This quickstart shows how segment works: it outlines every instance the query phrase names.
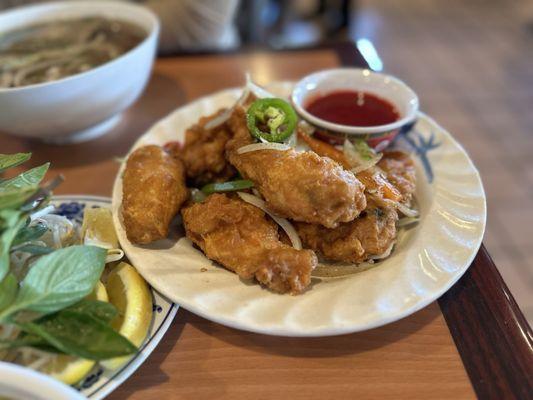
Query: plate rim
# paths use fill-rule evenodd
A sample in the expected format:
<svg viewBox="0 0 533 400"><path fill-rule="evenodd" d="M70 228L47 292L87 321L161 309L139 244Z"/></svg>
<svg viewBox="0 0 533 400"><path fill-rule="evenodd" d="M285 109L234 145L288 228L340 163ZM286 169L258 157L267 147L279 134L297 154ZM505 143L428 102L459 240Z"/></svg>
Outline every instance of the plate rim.
<svg viewBox="0 0 533 400"><path fill-rule="evenodd" d="M466 266L461 269L443 286L436 290L429 296L398 313L385 318L381 318L373 322L357 326L352 325L318 328L308 331L296 331L292 328L280 327L266 327L266 328L251 326L238 320L218 316L205 311L190 302L177 300L176 294L171 293L153 283L149 277L144 277L152 286L185 309L201 317L219 324L244 331L274 336L291 337L319 337L336 336L370 330L395 322L415 313L438 299L452 287L467 271L480 249L486 228L487 216L487 201L484 186L479 171L468 153L460 143L455 139L451 133L439 124L431 117L420 110L417 114L417 121L424 118L429 124L438 128L454 146L464 154L478 183L481 190L480 196L483 200L482 218L479 236L471 247L472 251L467 259ZM231 87L195 99L176 108L167 115L157 121L144 133L140 135L128 151L128 156L157 125L171 118L173 114L183 108L206 100L211 97L220 96L242 89L238 87ZM114 223L121 222L115 212L115 205L119 209L115 202L118 183L124 169L125 163L122 163L113 183L112 195ZM295 83L290 81L274 81L269 85L282 85ZM123 247L122 239L119 234L119 241ZM125 249L124 250L130 259L132 259Z"/></svg>
<svg viewBox="0 0 533 400"><path fill-rule="evenodd" d="M85 389L73 387L80 395L92 400L99 400L104 398L116 389L132 376L147 359L157 347L169 329L173 321L180 306L163 294L150 284L150 289L154 303L157 296L161 299L167 302L169 306L168 310L162 321L152 336L146 339L134 357L113 372L108 381L91 391L91 387ZM69 201L102 203L108 205L112 210L112 198L108 196L76 194L70 195L68 194L52 195L50 202L64 202ZM82 380L78 384L84 381Z"/></svg>

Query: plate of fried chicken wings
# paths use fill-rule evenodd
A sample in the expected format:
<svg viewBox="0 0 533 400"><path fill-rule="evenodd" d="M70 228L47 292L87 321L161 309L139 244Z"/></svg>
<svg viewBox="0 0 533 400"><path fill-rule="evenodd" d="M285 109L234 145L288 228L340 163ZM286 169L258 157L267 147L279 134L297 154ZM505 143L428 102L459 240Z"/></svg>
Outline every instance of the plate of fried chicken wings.
<svg viewBox="0 0 533 400"><path fill-rule="evenodd" d="M323 336L355 332L377 327L410 315L438 298L463 275L480 247L486 220L486 200L479 173L462 147L432 119L421 113L413 128L400 134L393 145L379 153L362 143L346 143L337 146L318 140L306 123L298 120L292 136L270 142L255 129L278 134L294 121L280 117L286 109L274 102L260 101L262 97L289 98L293 85L290 81L269 85L266 91L258 87L228 89L197 100L178 109L152 127L135 144L117 176L113 191L113 214L119 240L130 261L153 287L181 306L205 318L242 330L285 336ZM259 109L255 116L261 120L257 127L251 124L250 111Z"/></svg>

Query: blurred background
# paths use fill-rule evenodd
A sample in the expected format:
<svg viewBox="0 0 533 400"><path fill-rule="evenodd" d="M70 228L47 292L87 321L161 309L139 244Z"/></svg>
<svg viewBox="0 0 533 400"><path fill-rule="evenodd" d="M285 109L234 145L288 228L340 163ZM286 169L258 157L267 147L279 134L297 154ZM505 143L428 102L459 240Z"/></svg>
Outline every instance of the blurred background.
<svg viewBox="0 0 533 400"><path fill-rule="evenodd" d="M354 40L371 68L396 75L416 90L421 100L421 108L451 132L465 147L481 172L488 199L488 226L484 242L529 322L533 323L533 186L533 41L533 0L228 0L137 0L158 13L162 22L162 31L159 54L173 54L197 52L230 51L244 47L277 49L310 46L343 40ZM22 0L0 0L0 9L35 2Z"/></svg>

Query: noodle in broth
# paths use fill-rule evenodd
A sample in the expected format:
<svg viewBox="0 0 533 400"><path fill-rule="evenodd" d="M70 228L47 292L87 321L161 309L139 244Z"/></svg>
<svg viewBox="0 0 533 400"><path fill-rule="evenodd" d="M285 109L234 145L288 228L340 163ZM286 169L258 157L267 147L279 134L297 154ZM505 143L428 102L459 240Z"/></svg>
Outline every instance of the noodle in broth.
<svg viewBox="0 0 533 400"><path fill-rule="evenodd" d="M0 88L18 87L57 80L69 76L81 73L113 60L133 48L145 38L147 34L142 28L128 22L100 17L88 17L88 18L61 20L33 25L0 34Z"/></svg>

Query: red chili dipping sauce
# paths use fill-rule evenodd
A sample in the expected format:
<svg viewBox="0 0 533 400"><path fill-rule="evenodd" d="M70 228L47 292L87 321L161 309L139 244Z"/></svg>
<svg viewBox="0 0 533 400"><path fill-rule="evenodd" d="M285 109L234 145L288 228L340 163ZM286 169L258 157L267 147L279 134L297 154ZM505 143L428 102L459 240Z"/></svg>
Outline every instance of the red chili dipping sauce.
<svg viewBox="0 0 533 400"><path fill-rule="evenodd" d="M392 123L398 120L400 116L399 112L393 104L383 98L367 92L353 91L335 91L321 97L315 98L308 102L305 108L309 113L319 118L333 123L351 126L377 126Z"/></svg>

